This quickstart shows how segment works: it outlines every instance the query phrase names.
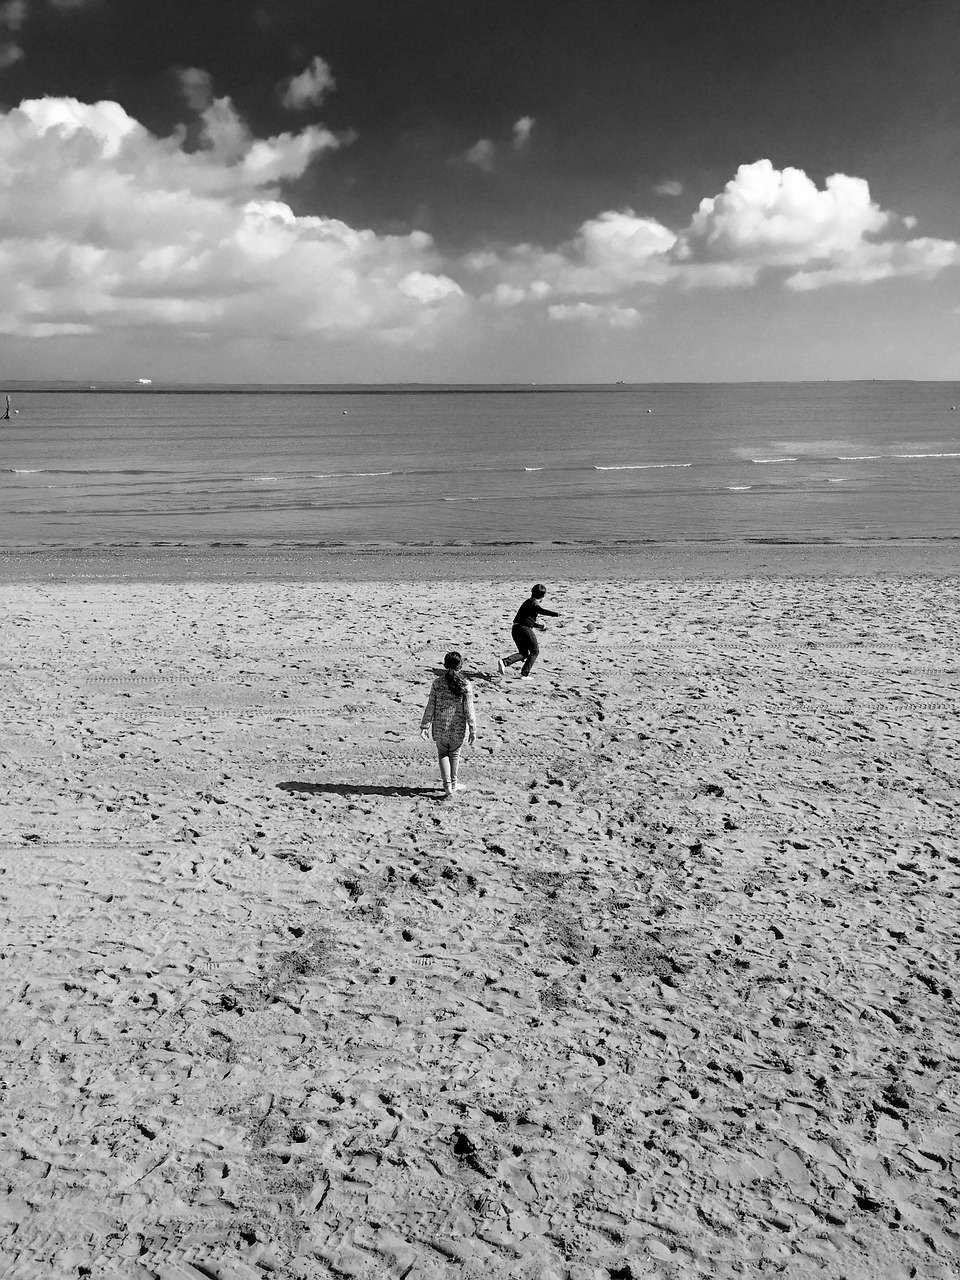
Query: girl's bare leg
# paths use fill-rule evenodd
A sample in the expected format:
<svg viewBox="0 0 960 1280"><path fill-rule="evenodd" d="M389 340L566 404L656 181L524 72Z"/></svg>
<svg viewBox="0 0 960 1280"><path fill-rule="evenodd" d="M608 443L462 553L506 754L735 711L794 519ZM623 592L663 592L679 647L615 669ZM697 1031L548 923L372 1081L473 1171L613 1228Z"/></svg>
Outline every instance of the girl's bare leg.
<svg viewBox="0 0 960 1280"><path fill-rule="evenodd" d="M438 754L439 767L444 791L450 791L452 788L452 777L451 754L441 750Z"/></svg>
<svg viewBox="0 0 960 1280"><path fill-rule="evenodd" d="M450 784L453 789L456 789L458 776L458 770L460 750L458 749L449 753Z"/></svg>

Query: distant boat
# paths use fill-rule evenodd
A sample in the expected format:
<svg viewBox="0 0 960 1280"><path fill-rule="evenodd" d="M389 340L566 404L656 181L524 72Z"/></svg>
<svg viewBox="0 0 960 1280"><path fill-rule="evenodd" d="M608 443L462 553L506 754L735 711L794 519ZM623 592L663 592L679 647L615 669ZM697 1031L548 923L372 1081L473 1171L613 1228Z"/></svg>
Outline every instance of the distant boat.
<svg viewBox="0 0 960 1280"><path fill-rule="evenodd" d="M5 412L3 416L3 420L9 420L11 416L11 403L8 393L5 397Z"/></svg>
<svg viewBox="0 0 960 1280"><path fill-rule="evenodd" d="M137 381L139 385L152 385L152 379L146 378L138 378Z"/></svg>

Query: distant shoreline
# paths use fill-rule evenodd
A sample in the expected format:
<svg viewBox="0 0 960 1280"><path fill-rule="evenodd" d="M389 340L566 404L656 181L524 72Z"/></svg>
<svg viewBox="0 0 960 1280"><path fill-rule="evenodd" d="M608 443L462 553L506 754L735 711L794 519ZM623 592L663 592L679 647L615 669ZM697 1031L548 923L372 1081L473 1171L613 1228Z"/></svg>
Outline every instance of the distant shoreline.
<svg viewBox="0 0 960 1280"><path fill-rule="evenodd" d="M234 394L245 395L364 395L455 394L574 393L582 391L623 392L642 390L644 384L550 384L250 384L182 384L142 385L126 383L88 384L36 384L8 384L8 394L131 394L140 396L181 394L196 395ZM663 386L681 384L657 384Z"/></svg>
<svg viewBox="0 0 960 1280"><path fill-rule="evenodd" d="M106 381L100 383L14 380L0 386L0 394L72 394L197 395L235 394L246 395L386 395L517 394L633 393L658 391L690 386L726 388L750 386L764 387L868 385L874 382L885 386L902 385L960 385L957 381L921 379L814 379L808 380L725 382L629 382L564 384L542 383L446 383L316 384L231 383L215 384L165 383L142 385L137 383Z"/></svg>

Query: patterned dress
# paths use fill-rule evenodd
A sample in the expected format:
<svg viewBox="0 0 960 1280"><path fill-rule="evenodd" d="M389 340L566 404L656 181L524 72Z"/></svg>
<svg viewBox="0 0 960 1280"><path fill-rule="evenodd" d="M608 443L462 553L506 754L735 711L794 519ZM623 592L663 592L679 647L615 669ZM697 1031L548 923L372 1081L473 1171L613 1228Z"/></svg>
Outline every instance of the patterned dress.
<svg viewBox="0 0 960 1280"><path fill-rule="evenodd" d="M440 675L433 683L421 723L421 728L430 728L435 742L452 750L458 749L465 737L468 726L475 731L476 725L472 685L467 681L465 697L461 697L451 692L445 675Z"/></svg>

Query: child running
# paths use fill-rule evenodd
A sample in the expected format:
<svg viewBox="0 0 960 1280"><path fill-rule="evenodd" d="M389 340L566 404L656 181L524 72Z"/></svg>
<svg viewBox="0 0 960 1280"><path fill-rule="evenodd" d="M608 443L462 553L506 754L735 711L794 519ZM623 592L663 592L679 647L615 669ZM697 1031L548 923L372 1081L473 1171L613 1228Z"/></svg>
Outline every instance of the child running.
<svg viewBox="0 0 960 1280"><path fill-rule="evenodd" d="M460 673L463 663L461 653L453 651L444 656L444 671L433 683L421 723L421 736L425 741L431 735L437 748L440 773L446 800L461 788L458 779L459 753L466 735L471 746L476 741L476 724L472 686Z"/></svg>
<svg viewBox="0 0 960 1280"><path fill-rule="evenodd" d="M539 654L539 644L534 631L546 629L537 620L540 615L558 617L558 613L542 607L541 602L546 593L546 587L539 583L532 586L530 598L521 605L514 619L512 627L512 637L518 652L505 659L497 658L498 672L503 675L507 666L523 661L520 678L528 679Z"/></svg>

